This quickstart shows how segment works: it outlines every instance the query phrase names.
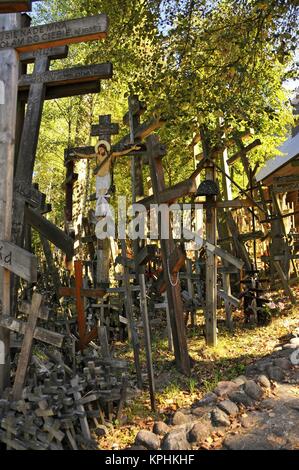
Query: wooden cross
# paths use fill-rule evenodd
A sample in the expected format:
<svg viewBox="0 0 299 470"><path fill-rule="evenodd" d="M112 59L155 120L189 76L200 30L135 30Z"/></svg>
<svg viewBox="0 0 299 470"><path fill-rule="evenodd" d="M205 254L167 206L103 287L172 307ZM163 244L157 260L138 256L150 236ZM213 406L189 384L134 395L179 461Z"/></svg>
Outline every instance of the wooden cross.
<svg viewBox="0 0 299 470"><path fill-rule="evenodd" d="M59 293L61 297L75 297L76 301L77 317L78 328L79 338L79 347L81 351L88 345L90 341L94 340L97 336L97 325L88 333L86 325L86 320L84 308L84 297L89 297L96 298L105 296L106 291L102 289L93 289L83 288L83 265L82 261L75 260L74 264L75 270L75 288L63 287L59 288Z"/></svg>
<svg viewBox="0 0 299 470"><path fill-rule="evenodd" d="M167 288L167 293L170 319L171 323L175 358L177 368L186 375L190 375L190 361L188 353L185 327L184 322L183 307L180 290L180 283L178 277L175 283L170 279L171 273L169 267L169 261L170 255L175 251L175 245L172 236L171 230L169 230L169 240L161 238L160 240L164 277ZM146 140L149 161L153 192L156 203L159 204L160 202L159 196L161 191L165 191L164 169L163 171L162 159L165 154L165 149L161 150L161 146L156 136L151 136ZM161 225L161 221L159 221L160 235Z"/></svg>
<svg viewBox="0 0 299 470"><path fill-rule="evenodd" d="M93 137L97 137L101 140L105 140L110 143L111 143L111 136L113 135L117 135L119 132L119 125L116 123L112 123L111 120L111 115L103 115L99 116L99 124L97 125L92 125L91 132L91 136Z"/></svg>
<svg viewBox="0 0 299 470"><path fill-rule="evenodd" d="M0 164L1 168L0 191L0 240L11 241L13 186L15 126L16 119L19 66L19 57L17 52L23 52L84 41L93 40L106 37L108 26L108 19L106 15L98 15L94 17L60 22L39 26L21 28L21 15L0 15L0 79L4 85L5 95L5 112L2 104L0 115ZM0 299L2 319L10 315L10 270L0 268ZM0 327L0 340L5 344L6 358L6 364L0 367L0 392L9 380L9 332ZM43 88L44 84L37 84L30 92L33 98L38 91L38 87ZM44 66L48 59L39 60L39 67ZM34 72L39 72L37 65ZM35 116L37 123L40 116ZM13 8L10 2L9 11ZM26 3L25 8L30 4ZM30 135L31 127L28 133Z"/></svg>
<svg viewBox="0 0 299 470"><path fill-rule="evenodd" d="M85 42L105 38L107 34L108 24L108 19L106 14L100 14L90 17L83 18L24 28L8 30L0 33L0 49L14 49L20 52L46 48L60 45L65 45L74 43Z"/></svg>
<svg viewBox="0 0 299 470"><path fill-rule="evenodd" d="M31 183L40 128L42 112L46 87L52 86L56 87L87 82L112 77L112 64L100 64L83 67L78 67L61 70L49 71L49 66L51 58L63 58L66 54L65 48L51 48L47 54L37 54L35 58L35 66L33 74L29 75L23 75L19 81L19 89L21 92L29 88L29 93L27 110L22 132L22 136L20 141L15 178L17 182L21 181L26 184ZM13 239L18 245L22 245L23 227L24 201L16 196L14 203L13 235Z"/></svg>

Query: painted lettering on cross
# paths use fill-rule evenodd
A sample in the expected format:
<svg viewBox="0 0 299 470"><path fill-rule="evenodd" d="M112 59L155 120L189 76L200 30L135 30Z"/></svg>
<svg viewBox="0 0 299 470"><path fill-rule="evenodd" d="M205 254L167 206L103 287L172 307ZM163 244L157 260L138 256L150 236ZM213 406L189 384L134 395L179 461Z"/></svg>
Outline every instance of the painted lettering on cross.
<svg viewBox="0 0 299 470"><path fill-rule="evenodd" d="M37 259L34 255L19 247L9 242L5 241L0 241L0 266L12 272L16 275L29 282L32 283L36 282L37 278Z"/></svg>
<svg viewBox="0 0 299 470"><path fill-rule="evenodd" d="M20 52L38 49L56 45L64 45L72 43L81 42L105 38L107 34L108 26L108 18L106 14L101 14L90 17L65 21L19 29L0 32L0 48L14 48Z"/></svg>

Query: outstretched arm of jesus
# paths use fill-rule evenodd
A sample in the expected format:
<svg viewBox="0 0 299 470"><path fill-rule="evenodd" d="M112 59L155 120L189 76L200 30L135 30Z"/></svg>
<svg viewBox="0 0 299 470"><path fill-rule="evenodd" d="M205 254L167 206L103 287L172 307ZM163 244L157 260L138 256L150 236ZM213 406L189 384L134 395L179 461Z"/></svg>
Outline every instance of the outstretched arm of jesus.
<svg viewBox="0 0 299 470"><path fill-rule="evenodd" d="M79 158L84 159L91 159L96 157L98 155L94 153L92 154L84 154L77 152L74 151L69 154L70 156Z"/></svg>

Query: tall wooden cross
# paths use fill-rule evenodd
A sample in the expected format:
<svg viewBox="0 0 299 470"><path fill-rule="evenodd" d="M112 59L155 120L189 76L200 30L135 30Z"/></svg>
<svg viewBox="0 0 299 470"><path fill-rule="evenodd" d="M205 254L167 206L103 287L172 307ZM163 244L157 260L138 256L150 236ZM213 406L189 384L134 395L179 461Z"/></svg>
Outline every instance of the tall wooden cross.
<svg viewBox="0 0 299 470"><path fill-rule="evenodd" d="M167 288L168 305L173 338L174 351L177 368L186 375L190 375L190 361L188 353L186 335L183 314L183 306L181 296L179 278L173 280L170 270L170 257L175 250L175 246L171 231L169 229L169 240L161 238L161 219L159 222L159 228L161 248L164 277ZM160 193L165 190L164 170L163 169L162 159L165 154L165 149L161 149L161 145L157 136L152 136L147 139L147 147L153 191L156 203L160 204Z"/></svg>
<svg viewBox="0 0 299 470"><path fill-rule="evenodd" d="M21 28L21 15L10 14L8 15L0 15L0 77L5 93L5 104L0 105L0 164L1 168L0 191L0 239L9 242L11 238L12 216L13 184L14 152L15 128L16 118L18 83L18 72L19 58L17 52L23 52L80 42L106 38L108 26L108 19L106 15L99 15L89 18L52 23L52 24L31 27ZM2 318L10 315L10 270L0 267L0 301ZM0 340L5 344L6 364L0 367L0 391L9 381L9 333L6 329L0 328ZM7 12L16 11L11 2ZM25 7L31 6L27 1Z"/></svg>

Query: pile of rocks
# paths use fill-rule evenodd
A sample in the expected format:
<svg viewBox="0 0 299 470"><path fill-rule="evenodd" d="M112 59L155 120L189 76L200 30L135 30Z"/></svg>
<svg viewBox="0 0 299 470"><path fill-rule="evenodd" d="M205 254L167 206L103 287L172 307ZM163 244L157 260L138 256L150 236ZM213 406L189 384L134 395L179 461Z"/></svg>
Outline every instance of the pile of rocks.
<svg viewBox="0 0 299 470"><path fill-rule="evenodd" d="M299 338L293 338L289 344L278 348L269 356L264 358L247 368L244 376L239 376L235 380L219 382L213 392L208 393L190 408L177 410L169 422L156 422L152 431L142 430L137 434L134 446L130 449L143 450L187 450L225 448L247 448L231 439L241 432L259 423L266 423L271 417L271 413L264 416L269 400L277 395L277 382L291 386L295 383L299 384L299 367L290 359L294 356L294 352L299 346ZM279 445L275 442L265 444L263 440L257 438L253 444L249 441L248 448L287 448L293 444L287 443L287 439L280 438ZM287 397L286 402L290 398L290 405L294 414L298 413L299 407L299 400L293 397ZM243 437L239 442L248 442ZM270 409L274 407L276 403L271 403ZM280 422L278 418L278 428Z"/></svg>

